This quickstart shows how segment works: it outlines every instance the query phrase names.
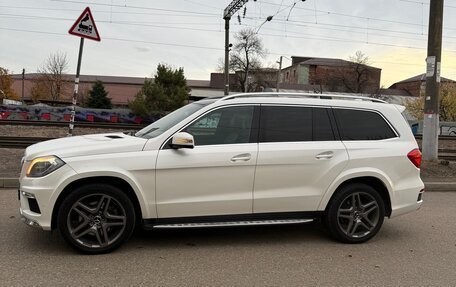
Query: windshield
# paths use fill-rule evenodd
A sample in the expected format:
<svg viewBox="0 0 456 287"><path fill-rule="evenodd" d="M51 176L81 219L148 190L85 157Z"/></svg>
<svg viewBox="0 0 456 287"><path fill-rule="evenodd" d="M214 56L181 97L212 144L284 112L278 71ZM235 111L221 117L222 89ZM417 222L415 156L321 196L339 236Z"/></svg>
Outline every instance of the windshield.
<svg viewBox="0 0 456 287"><path fill-rule="evenodd" d="M208 104L207 102L200 101L202 102L197 102L189 104L176 110L162 118L154 122L136 133L135 136L149 139L156 137L160 135L169 129L189 116L202 108Z"/></svg>

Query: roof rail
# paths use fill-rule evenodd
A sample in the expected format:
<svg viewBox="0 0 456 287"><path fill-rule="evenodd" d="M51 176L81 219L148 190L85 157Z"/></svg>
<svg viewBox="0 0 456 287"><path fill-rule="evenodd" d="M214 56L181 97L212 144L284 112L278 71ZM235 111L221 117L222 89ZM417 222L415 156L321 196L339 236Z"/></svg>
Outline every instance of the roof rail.
<svg viewBox="0 0 456 287"><path fill-rule="evenodd" d="M379 99L367 97L357 96L353 96L338 94L324 94L302 93L293 93L271 92L258 92L254 93L244 93L229 95L222 98L217 101L221 101L238 98L259 97L286 97L290 98L297 97L313 98L324 99L337 99L358 100L375 102L380 103L387 103L387 102Z"/></svg>

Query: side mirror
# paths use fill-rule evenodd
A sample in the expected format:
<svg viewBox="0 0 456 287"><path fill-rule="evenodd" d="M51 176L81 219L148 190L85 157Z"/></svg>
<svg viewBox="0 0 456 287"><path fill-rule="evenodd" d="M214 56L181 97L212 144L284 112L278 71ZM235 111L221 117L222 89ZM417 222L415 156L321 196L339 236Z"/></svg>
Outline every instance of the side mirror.
<svg viewBox="0 0 456 287"><path fill-rule="evenodd" d="M194 147L194 138L191 134L184 132L179 132L172 137L172 140L170 144L170 147L174 149L187 148L193 149Z"/></svg>

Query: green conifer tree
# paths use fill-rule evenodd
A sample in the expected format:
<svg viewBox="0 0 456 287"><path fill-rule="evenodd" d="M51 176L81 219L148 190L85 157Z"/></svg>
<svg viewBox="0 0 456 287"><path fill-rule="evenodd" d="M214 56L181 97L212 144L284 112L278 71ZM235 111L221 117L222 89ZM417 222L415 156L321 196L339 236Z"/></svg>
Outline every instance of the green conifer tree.
<svg viewBox="0 0 456 287"><path fill-rule="evenodd" d="M112 107L111 99L107 97L108 93L105 89L103 84L101 81L97 80L93 85L91 90L89 92L89 96L86 102L86 107L90 108L107 109L111 109Z"/></svg>

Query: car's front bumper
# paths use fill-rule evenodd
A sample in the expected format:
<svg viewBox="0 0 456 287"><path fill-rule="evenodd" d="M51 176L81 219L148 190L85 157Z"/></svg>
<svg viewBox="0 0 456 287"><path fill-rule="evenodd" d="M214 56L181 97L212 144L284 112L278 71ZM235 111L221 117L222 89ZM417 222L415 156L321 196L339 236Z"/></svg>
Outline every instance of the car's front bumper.
<svg viewBox="0 0 456 287"><path fill-rule="evenodd" d="M52 226L52 218L54 206L60 193L67 185L70 182L76 178L78 178L78 174L68 165L65 165L50 174L40 178L30 178L22 175L20 179L19 197L20 203L20 213L23 222L30 226L39 227L45 230L51 230Z"/></svg>
<svg viewBox="0 0 456 287"><path fill-rule="evenodd" d="M27 214L20 208L20 211L21 219L26 225L37 228L42 229L42 228L39 223L35 220L28 218L30 217L34 217Z"/></svg>

